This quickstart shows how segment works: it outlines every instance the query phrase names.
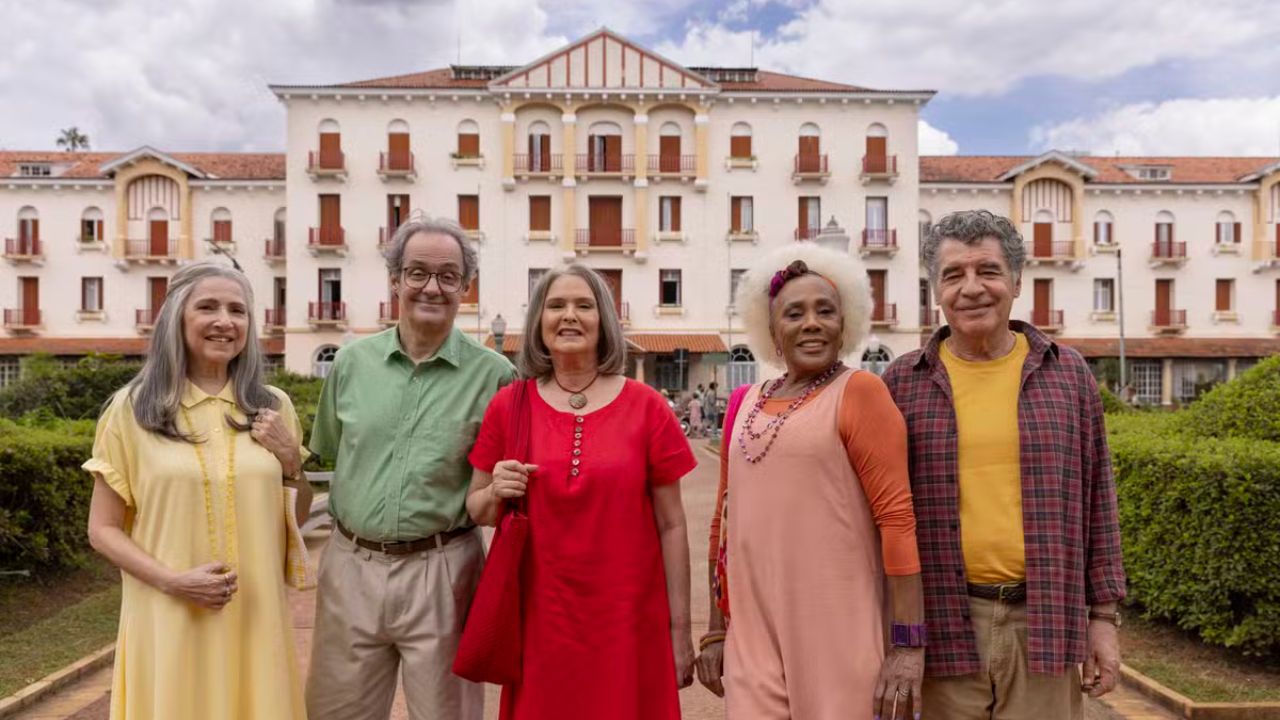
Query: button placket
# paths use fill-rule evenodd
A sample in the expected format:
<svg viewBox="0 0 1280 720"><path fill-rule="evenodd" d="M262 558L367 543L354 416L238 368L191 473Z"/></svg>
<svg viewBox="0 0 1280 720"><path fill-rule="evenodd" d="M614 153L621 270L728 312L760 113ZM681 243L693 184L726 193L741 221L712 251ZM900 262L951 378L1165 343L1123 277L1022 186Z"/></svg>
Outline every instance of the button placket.
<svg viewBox="0 0 1280 720"><path fill-rule="evenodd" d="M582 439L585 420L584 416L575 416L574 439L571 464L570 477L577 477L580 473Z"/></svg>

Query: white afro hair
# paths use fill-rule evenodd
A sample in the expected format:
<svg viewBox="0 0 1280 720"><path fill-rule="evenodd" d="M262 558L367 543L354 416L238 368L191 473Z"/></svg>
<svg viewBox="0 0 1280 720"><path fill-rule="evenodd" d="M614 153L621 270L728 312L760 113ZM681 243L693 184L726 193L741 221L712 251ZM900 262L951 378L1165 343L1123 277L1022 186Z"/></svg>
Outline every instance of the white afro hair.
<svg viewBox="0 0 1280 720"><path fill-rule="evenodd" d="M765 254L747 271L739 282L734 302L742 315L749 346L756 359L776 368L785 368L785 362L777 354L771 332L769 287L773 275L797 260L805 262L809 269L827 278L835 285L841 301L843 322L841 357L846 358L859 351L869 332L873 301L865 266L859 257L822 247L811 242L794 242Z"/></svg>

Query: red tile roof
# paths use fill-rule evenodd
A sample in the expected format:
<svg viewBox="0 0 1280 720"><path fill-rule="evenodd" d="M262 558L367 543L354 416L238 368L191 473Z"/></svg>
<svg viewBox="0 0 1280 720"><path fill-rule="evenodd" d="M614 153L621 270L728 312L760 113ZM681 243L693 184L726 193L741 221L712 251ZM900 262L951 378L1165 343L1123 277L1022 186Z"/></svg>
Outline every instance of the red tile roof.
<svg viewBox="0 0 1280 720"><path fill-rule="evenodd" d="M212 178L240 180L283 180L285 176L285 157L283 153L169 153L174 159L194 167ZM102 179L106 177L100 170L101 166L127 154L122 152L50 152L28 151L0 151L0 178L15 177L21 163L47 163L55 165L71 164L66 170L57 174L56 178L85 179Z"/></svg>
<svg viewBox="0 0 1280 720"><path fill-rule="evenodd" d="M1168 357L1197 358L1262 357L1280 353L1280 338L1199 338L1170 337L1166 338L1144 338L1126 339L1126 358L1164 358ZM1119 339L1103 338L1058 338L1056 342L1072 347L1088 358L1113 358L1119 356Z"/></svg>
<svg viewBox="0 0 1280 720"><path fill-rule="evenodd" d="M1276 157L1112 156L1074 156L1073 159L1096 170L1099 176L1088 182L1107 184L1137 184L1238 183L1241 178L1278 162ZM993 183L1003 174L1016 167L1034 159L1034 156L920 156L920 182L954 182ZM1171 178L1167 181L1140 180L1127 173L1122 167L1142 165L1171 167Z"/></svg>
<svg viewBox="0 0 1280 720"><path fill-rule="evenodd" d="M47 353L55 355L81 355L89 353L110 354L128 356L139 356L146 353L150 339L145 337L123 338L48 338L36 336L28 337L0 338L0 355L24 355L36 353ZM261 338L260 344L264 353L271 355L279 355L284 353L284 338Z"/></svg>
<svg viewBox="0 0 1280 720"><path fill-rule="evenodd" d="M447 67L420 72L341 84L336 86L342 88L380 88L425 89L433 88L448 89L485 89L489 81L481 79L454 79L452 69Z"/></svg>

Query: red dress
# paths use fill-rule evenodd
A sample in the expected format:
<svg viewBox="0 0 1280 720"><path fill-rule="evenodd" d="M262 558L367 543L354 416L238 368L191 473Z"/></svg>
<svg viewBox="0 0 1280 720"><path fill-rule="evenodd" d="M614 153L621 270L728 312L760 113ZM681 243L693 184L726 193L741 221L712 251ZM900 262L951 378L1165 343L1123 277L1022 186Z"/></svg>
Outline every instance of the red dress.
<svg viewBox="0 0 1280 720"><path fill-rule="evenodd" d="M628 379L617 398L604 407L584 415L561 412L549 406L532 386L528 394L531 411L530 462L538 466L528 486L530 532L523 573L524 631L522 684L503 687L500 720L564 720L568 718L607 718L611 720L677 720L680 713L672 651L664 566L650 492L651 487L677 481L697 465L676 418L664 399L650 387ZM494 396L469 459L473 467L488 473L502 459L513 398L511 386Z"/></svg>

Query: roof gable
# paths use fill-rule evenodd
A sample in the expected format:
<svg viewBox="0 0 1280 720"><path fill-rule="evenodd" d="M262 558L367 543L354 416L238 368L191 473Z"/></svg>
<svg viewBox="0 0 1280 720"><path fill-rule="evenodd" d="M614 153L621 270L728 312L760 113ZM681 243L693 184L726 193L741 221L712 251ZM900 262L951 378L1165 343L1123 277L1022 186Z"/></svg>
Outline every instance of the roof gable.
<svg viewBox="0 0 1280 720"><path fill-rule="evenodd" d="M714 92L720 88L702 75L619 36L605 27L575 42L493 80L488 86L493 91L518 90L646 90L651 91L674 90L686 92Z"/></svg>
<svg viewBox="0 0 1280 720"><path fill-rule="evenodd" d="M1042 165L1048 162L1054 162L1081 175L1086 179L1093 180L1098 174L1097 170L1071 156L1056 150L1052 150L1033 158L1009 170L1000 176L997 180L1006 181Z"/></svg>
<svg viewBox="0 0 1280 720"><path fill-rule="evenodd" d="M134 164L143 159L149 158L170 166L196 178L206 178L205 173L190 164L181 161L171 155L157 150L148 146L143 146L101 165L100 172L106 175L110 175L123 168Z"/></svg>

